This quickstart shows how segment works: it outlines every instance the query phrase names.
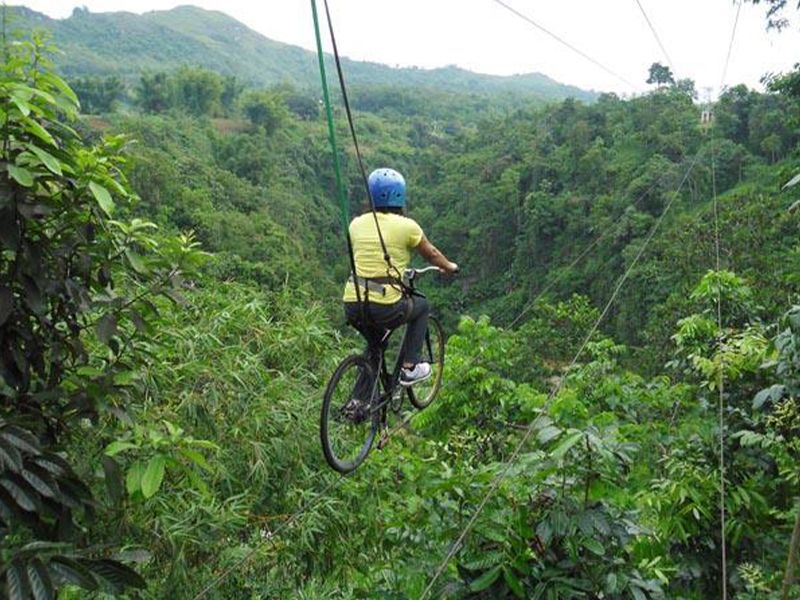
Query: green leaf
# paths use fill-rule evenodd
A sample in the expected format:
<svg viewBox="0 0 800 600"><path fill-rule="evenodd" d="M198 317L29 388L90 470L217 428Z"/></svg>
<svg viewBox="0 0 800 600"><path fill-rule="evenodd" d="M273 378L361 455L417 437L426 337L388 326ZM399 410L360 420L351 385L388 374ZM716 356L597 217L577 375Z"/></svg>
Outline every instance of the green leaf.
<svg viewBox="0 0 800 600"><path fill-rule="evenodd" d="M0 440L0 466L14 472L19 472L22 468L22 457L18 449L1 439Z"/></svg>
<svg viewBox="0 0 800 600"><path fill-rule="evenodd" d="M65 477L73 475L72 469L68 463L58 455L52 453L49 453L36 456L32 459L35 463L58 477Z"/></svg>
<svg viewBox="0 0 800 600"><path fill-rule="evenodd" d="M29 454L38 454L40 450L38 441L34 435L28 431L19 427L12 425L7 425L0 430L0 437L20 450Z"/></svg>
<svg viewBox="0 0 800 600"><path fill-rule="evenodd" d="M126 487L128 494L132 496L141 491L142 479L144 471L144 463L137 461L128 470L126 477Z"/></svg>
<svg viewBox="0 0 800 600"><path fill-rule="evenodd" d="M6 473L0 480L0 484L11 496L20 508L28 512L32 512L36 510L39 504L39 500L34 491L21 478L11 479L16 476Z"/></svg>
<svg viewBox="0 0 800 600"><path fill-rule="evenodd" d="M32 96L30 92L23 90L16 89L10 93L10 99L24 117L28 117L31 113L32 107L30 103Z"/></svg>
<svg viewBox="0 0 800 600"><path fill-rule="evenodd" d="M196 451L191 449L186 448L180 450L181 454L194 463L203 469L207 471L211 471L211 468L204 456L200 453Z"/></svg>
<svg viewBox="0 0 800 600"><path fill-rule="evenodd" d="M641 589L637 587L632 585L629 588L635 600L647 600L647 598L645 594Z"/></svg>
<svg viewBox="0 0 800 600"><path fill-rule="evenodd" d="M166 458L159 454L152 457L148 463L146 468L142 476L141 487L142 492L145 498L150 498L157 492L161 485L164 476L166 464Z"/></svg>
<svg viewBox="0 0 800 600"><path fill-rule="evenodd" d="M606 581L605 592L613 596L614 596L618 590L618 582L617 575L613 572L607 574Z"/></svg>
<svg viewBox="0 0 800 600"><path fill-rule="evenodd" d="M52 600L54 597L54 588L49 574L43 563L38 558L34 558L27 566L27 573L34 599L37 600Z"/></svg>
<svg viewBox="0 0 800 600"><path fill-rule="evenodd" d="M757 409L761 408L767 401L774 402L780 399L783 395L785 391L785 386L781 384L776 384L758 392L754 398L752 408Z"/></svg>
<svg viewBox="0 0 800 600"><path fill-rule="evenodd" d="M92 572L99 575L105 580L110 583L116 592L121 592L127 587L133 587L141 589L146 587L146 583L140 575L130 568L116 561L105 559L91 561L88 566Z"/></svg>
<svg viewBox="0 0 800 600"><path fill-rule="evenodd" d="M89 187L93 195L97 201L100 207L109 217L112 216L115 206L110 194L105 187L93 181L89 183Z"/></svg>
<svg viewBox="0 0 800 600"><path fill-rule="evenodd" d="M98 586L97 582L86 568L75 560L60 556L51 558L47 566L49 571L54 575L58 583L75 585L87 590L96 590Z"/></svg>
<svg viewBox="0 0 800 600"><path fill-rule="evenodd" d="M605 556L605 548L600 542L593 538L587 538L582 541L582 545L597 556Z"/></svg>
<svg viewBox="0 0 800 600"><path fill-rule="evenodd" d="M24 126L27 131L46 143L51 146L58 147L54 139L50 133L36 121L31 118L25 119Z"/></svg>
<svg viewBox="0 0 800 600"><path fill-rule="evenodd" d="M559 459L564 457L569 450L583 438L583 432L579 431L576 431L567 436L551 453L552 458Z"/></svg>
<svg viewBox="0 0 800 600"><path fill-rule="evenodd" d="M138 273L143 275L148 273L149 271L142 257L138 254L130 250L125 249L125 255L129 262L132 268Z"/></svg>
<svg viewBox="0 0 800 600"><path fill-rule="evenodd" d="M134 449L140 447L136 444L131 442L123 441L116 441L109 444L106 448L104 452L108 457L114 456L125 450Z"/></svg>
<svg viewBox="0 0 800 600"><path fill-rule="evenodd" d="M9 600L28 600L31 594L30 588L25 568L19 561L13 561L6 572L7 590Z"/></svg>
<svg viewBox="0 0 800 600"><path fill-rule="evenodd" d="M78 105L79 101L77 96L75 93L63 79L54 73L50 72L46 72L39 75L41 81L52 85L64 94L73 105Z"/></svg>
<svg viewBox="0 0 800 600"><path fill-rule="evenodd" d="M57 175L62 175L61 163L58 159L48 152L32 144L28 145L28 149L35 154L48 169L53 173Z"/></svg>
<svg viewBox="0 0 800 600"><path fill-rule="evenodd" d="M519 579L514 573L512 569L503 566L503 576L506 583L516 597L522 599L526 598L523 585Z"/></svg>
<svg viewBox="0 0 800 600"><path fill-rule="evenodd" d="M23 479L27 482L41 495L48 498L55 498L58 493L58 486L45 470L34 466L31 466L22 470L20 474Z"/></svg>
<svg viewBox="0 0 800 600"><path fill-rule="evenodd" d="M540 443L544 444L559 436L563 432L560 428L550 425L549 425L539 430L537 434L537 438Z"/></svg>
<svg viewBox="0 0 800 600"><path fill-rule="evenodd" d="M7 166L9 175L22 186L27 187L32 187L34 182L33 174L28 169L14 165L8 162Z"/></svg>
<svg viewBox="0 0 800 600"><path fill-rule="evenodd" d="M470 590L475 592L484 590L488 588L497 580L501 573L502 565L497 565L470 583Z"/></svg>

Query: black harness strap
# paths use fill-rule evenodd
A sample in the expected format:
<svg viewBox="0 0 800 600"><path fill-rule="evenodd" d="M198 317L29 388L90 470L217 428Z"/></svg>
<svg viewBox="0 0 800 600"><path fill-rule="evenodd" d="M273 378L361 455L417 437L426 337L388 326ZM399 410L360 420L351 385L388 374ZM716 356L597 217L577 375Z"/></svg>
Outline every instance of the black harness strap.
<svg viewBox="0 0 800 600"><path fill-rule="evenodd" d="M351 136L353 140L359 168L373 215L384 258L387 265L387 275L391 275L391 271L394 271L397 280L402 280L402 275L397 268L393 265L380 228L374 202L369 189L368 179L359 146L347 92L330 13L328 0L324 0L324 4L330 33L334 57L342 95ZM354 268L353 273L357 275Z"/></svg>

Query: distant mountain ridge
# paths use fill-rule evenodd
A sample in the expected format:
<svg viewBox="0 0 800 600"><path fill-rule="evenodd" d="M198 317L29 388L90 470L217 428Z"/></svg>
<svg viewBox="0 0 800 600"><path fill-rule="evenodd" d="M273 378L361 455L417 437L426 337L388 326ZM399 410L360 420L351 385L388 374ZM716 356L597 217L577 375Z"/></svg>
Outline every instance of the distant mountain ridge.
<svg viewBox="0 0 800 600"><path fill-rule="evenodd" d="M316 54L302 48L269 39L222 12L206 10L192 6L181 6L167 11L153 11L139 15L127 12L95 13L77 7L67 19L54 19L25 7L8 7L13 16L12 28L42 28L51 31L55 44L65 53L55 59L59 67L67 77L90 75L118 75L128 78L136 77L143 70L157 71L173 69L183 65L197 65L225 74L233 75L250 84L264 86L287 82L303 87L318 86ZM395 68L381 64L343 59L349 83L356 85L426 87L452 92L505 92L529 94L540 100L558 100L568 97L591 101L597 94L572 86L565 85L539 73L505 76L479 74L453 66L435 69Z"/></svg>

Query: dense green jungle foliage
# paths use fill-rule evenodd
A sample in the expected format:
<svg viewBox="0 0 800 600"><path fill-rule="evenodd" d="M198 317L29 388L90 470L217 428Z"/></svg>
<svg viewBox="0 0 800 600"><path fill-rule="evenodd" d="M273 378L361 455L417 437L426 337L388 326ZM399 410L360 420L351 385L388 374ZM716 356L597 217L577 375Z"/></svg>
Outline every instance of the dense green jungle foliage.
<svg viewBox="0 0 800 600"><path fill-rule="evenodd" d="M358 349L361 342L344 328L337 301L347 268L325 124L316 98L289 86L245 89L227 76L197 67L142 73L133 89L105 79L73 80L78 96L57 74L39 37L6 44L0 80L0 215L0 596L80 598L120 595L136 598L420 598L448 550L485 500L484 509L429 594L449 598L709 598L721 596L720 448L725 456L726 571L729 596L740 600L800 597L800 587L783 577L798 513L800 352L798 186L785 186L800 171L798 71L772 79L767 94L734 85L714 104L714 126L703 127L690 85L666 85L630 101L606 94L590 105L571 100L480 117L478 107L450 114L424 94L353 97L367 166L390 165L408 175L411 211L434 242L463 267L460 279L425 283L449 333L444 387L438 399L346 479L327 468L319 448L318 419L322 389L338 360ZM360 178L351 150L343 151L351 214L364 204ZM719 214L720 269L715 260L715 210Z"/></svg>

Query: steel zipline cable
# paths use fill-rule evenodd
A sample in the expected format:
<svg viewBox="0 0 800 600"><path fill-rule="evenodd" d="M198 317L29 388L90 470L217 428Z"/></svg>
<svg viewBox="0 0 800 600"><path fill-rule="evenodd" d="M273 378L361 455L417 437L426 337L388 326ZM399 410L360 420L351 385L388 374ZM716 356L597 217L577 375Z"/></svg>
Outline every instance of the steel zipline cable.
<svg viewBox="0 0 800 600"><path fill-rule="evenodd" d="M657 32L640 1L641 0L635 0L656 41L659 46L672 70L673 73L675 73L675 68L670 56L662 42Z"/></svg>
<svg viewBox="0 0 800 600"><path fill-rule="evenodd" d="M738 0L737 5L737 9L733 25L729 44L720 84L720 92L721 94L724 88L724 83L727 77L727 73L732 53L739 19L743 2L743 0Z"/></svg>
<svg viewBox="0 0 800 600"><path fill-rule="evenodd" d="M688 178L699 157L699 151L688 167L675 194L671 196L660 216L654 224L631 263L619 279L612 294L601 313L583 340L578 350L555 388L551 391L541 409L541 415L545 413L554 399L563 388L568 376L577 363L589 342L610 310L624 284L627 280L665 218ZM523 448L532 435L539 420L538 417L529 423L522 438L510 456L504 463L504 467L493 479L489 488L484 494L474 513L460 534L453 543L420 597L420 600L424 600L431 592L435 583L442 574L452 558L457 554L466 538L469 534L484 508L502 482L507 476Z"/></svg>
<svg viewBox="0 0 800 600"><path fill-rule="evenodd" d="M558 35L552 32L532 19L532 18L524 14L502 0L492 0L496 3L526 22L557 41L604 71L635 90L636 86L619 74L598 61L590 55L581 50Z"/></svg>

